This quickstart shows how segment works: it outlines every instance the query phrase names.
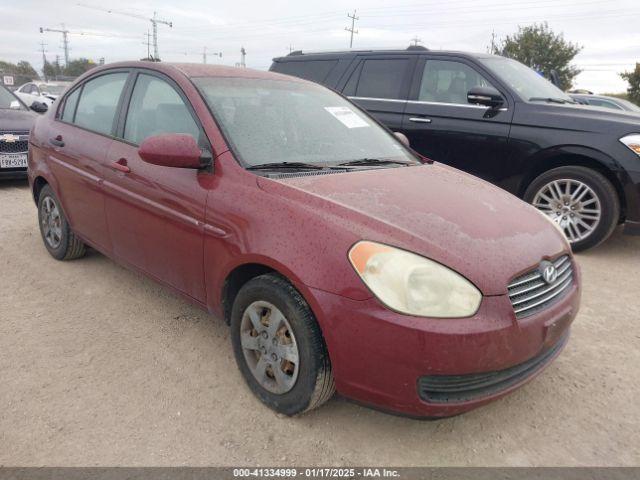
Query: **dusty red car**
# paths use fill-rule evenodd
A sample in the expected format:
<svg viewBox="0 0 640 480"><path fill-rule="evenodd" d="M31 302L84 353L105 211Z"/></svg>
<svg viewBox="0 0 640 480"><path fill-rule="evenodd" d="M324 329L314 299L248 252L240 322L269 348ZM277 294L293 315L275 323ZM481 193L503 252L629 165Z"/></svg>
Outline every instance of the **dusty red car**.
<svg viewBox="0 0 640 480"><path fill-rule="evenodd" d="M532 378L554 359L566 342L579 305L579 275L566 239L542 214L504 191L452 168L419 158L390 132L344 98L319 85L277 74L225 67L130 62L95 68L76 81L51 111L37 121L30 138L29 175L45 246L56 259L80 258L88 245L125 265L146 274L230 323L234 351L240 369L251 390L268 406L290 416L321 405L337 391L347 397L378 408L414 416L437 417L458 414L506 394Z"/></svg>

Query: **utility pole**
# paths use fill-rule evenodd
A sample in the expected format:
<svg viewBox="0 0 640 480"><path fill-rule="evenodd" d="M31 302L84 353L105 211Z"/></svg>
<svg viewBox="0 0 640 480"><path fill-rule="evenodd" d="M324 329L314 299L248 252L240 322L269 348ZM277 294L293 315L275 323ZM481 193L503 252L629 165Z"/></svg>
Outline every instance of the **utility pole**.
<svg viewBox="0 0 640 480"><path fill-rule="evenodd" d="M46 66L47 62L46 57L46 52L45 48L47 44L42 41L40 43L42 55L43 65L43 76L46 83L47 81Z"/></svg>
<svg viewBox="0 0 640 480"><path fill-rule="evenodd" d="M496 31L492 30L491 37L491 42L488 53L493 54L496 50L496 37L495 32Z"/></svg>
<svg viewBox="0 0 640 480"><path fill-rule="evenodd" d="M147 60L152 60L150 52L150 48L151 42L150 44L151 35L148 30L144 35L146 37L146 41L141 44L148 46L147 47Z"/></svg>
<svg viewBox="0 0 640 480"><path fill-rule="evenodd" d="M418 46L419 43L422 43L422 40L416 36L415 37L411 39L411 41L413 46Z"/></svg>
<svg viewBox="0 0 640 480"><path fill-rule="evenodd" d="M222 58L222 52L209 53L207 52L207 48L205 45L203 48L203 64L207 64L207 61L208 55L217 56L220 58Z"/></svg>
<svg viewBox="0 0 640 480"><path fill-rule="evenodd" d="M68 38L69 30L66 29L64 24L61 24L62 28L60 29L56 29L46 28L40 27L40 33L49 32L53 32L62 33L63 41L63 45L65 61L65 66L69 66L69 42Z"/></svg>
<svg viewBox="0 0 640 480"><path fill-rule="evenodd" d="M355 21L360 19L358 18L360 17L356 17L356 10L354 10L353 15L347 14L347 17L351 19L351 27L345 27L346 31L350 32L350 48L352 48L353 44L353 37L354 33L358 35L358 30L355 30Z"/></svg>

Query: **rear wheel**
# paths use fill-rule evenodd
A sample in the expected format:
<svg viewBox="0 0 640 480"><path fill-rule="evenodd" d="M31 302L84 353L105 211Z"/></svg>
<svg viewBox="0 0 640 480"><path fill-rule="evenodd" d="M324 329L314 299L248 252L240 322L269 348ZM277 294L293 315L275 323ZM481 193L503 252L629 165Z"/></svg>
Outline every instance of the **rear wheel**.
<svg viewBox="0 0 640 480"><path fill-rule="evenodd" d="M85 245L71 230L57 198L49 185L45 185L40 192L38 200L38 213L40 230L43 240L45 246L51 255L58 260L69 260L81 257L85 254Z"/></svg>
<svg viewBox="0 0 640 480"><path fill-rule="evenodd" d="M236 360L245 380L255 395L270 408L282 414L293 415L318 407L332 396L335 388L328 353L320 329L310 308L297 290L280 275L267 274L252 279L240 289L233 305L231 323L231 336Z"/></svg>
<svg viewBox="0 0 640 480"><path fill-rule="evenodd" d="M618 223L620 212L620 203L617 193L609 180L597 171L588 168L576 166L567 166L553 169L537 177L529 186L523 198L545 214L560 226L564 232L574 251L581 251L598 245L609 237Z"/></svg>

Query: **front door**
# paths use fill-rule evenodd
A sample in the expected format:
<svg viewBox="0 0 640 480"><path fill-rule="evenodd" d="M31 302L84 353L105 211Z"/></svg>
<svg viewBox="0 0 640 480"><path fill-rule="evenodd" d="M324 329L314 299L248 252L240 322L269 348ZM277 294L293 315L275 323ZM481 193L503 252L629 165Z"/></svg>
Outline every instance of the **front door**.
<svg viewBox="0 0 640 480"><path fill-rule="evenodd" d="M503 94L505 101L503 108L491 110L486 107L469 104L467 100L467 93L473 86L493 86L499 90L498 86L493 84L472 64L464 59L456 58L429 57L421 59L416 68L416 80L412 89L411 99L407 104L403 118L402 132L409 138L412 148L428 158L448 164L490 181L497 182L501 171L509 157L508 140L513 109L513 103Z"/></svg>
<svg viewBox="0 0 640 480"><path fill-rule="evenodd" d="M107 220L115 256L163 282L199 301L205 301L203 258L203 226L207 190L201 183L201 177L210 173L192 169L170 168L145 163L138 154L138 145L147 137L164 133L185 133L193 135L202 147L209 148L203 132L190 106L176 85L158 74L137 73L124 123L119 134L122 138L114 141L107 154L110 169L106 175L104 184Z"/></svg>

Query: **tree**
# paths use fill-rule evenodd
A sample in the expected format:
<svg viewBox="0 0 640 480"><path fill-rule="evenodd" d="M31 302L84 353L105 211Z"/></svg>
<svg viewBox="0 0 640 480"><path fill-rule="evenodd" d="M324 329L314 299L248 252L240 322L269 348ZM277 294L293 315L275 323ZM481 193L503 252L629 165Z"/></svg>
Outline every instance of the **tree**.
<svg viewBox="0 0 640 480"><path fill-rule="evenodd" d="M627 89L628 99L636 104L640 104L640 63L636 63L635 70L628 72L624 72L619 75L630 84Z"/></svg>
<svg viewBox="0 0 640 480"><path fill-rule="evenodd" d="M40 78L35 69L31 65L28 61L23 60L15 64L10 62L0 61L0 71L9 74L18 75L32 79L38 79Z"/></svg>
<svg viewBox="0 0 640 480"><path fill-rule="evenodd" d="M62 68L57 59L56 61L52 63L47 61L45 63L43 69L44 76L48 79L55 79L59 76L63 75Z"/></svg>
<svg viewBox="0 0 640 480"><path fill-rule="evenodd" d="M65 76L76 77L81 75L87 71L95 67L97 65L92 60L85 58L78 58L80 59L71 60L68 65L65 66L63 73Z"/></svg>
<svg viewBox="0 0 640 480"><path fill-rule="evenodd" d="M551 78L553 69L557 72L562 90L567 90L571 87L574 79L581 71L570 63L583 48L579 45L566 41L563 35L554 33L546 23L524 27L520 27L517 33L503 39L499 45L494 46L493 53L517 60L541 73L547 78Z"/></svg>

